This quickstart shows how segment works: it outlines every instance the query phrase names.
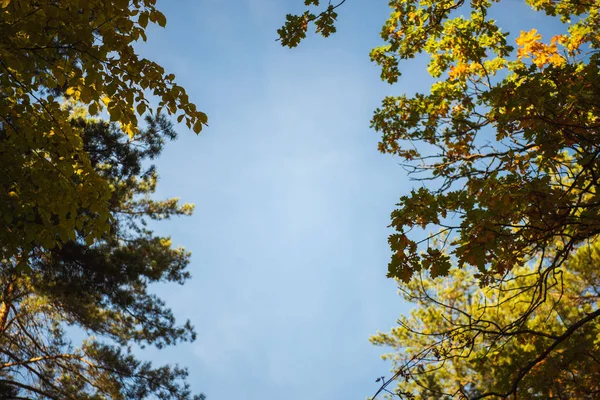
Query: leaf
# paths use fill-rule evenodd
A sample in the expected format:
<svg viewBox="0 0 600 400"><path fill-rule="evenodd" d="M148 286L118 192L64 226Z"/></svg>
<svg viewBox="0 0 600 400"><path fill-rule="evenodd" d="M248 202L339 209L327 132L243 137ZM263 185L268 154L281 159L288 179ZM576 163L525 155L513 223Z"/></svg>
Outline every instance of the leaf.
<svg viewBox="0 0 600 400"><path fill-rule="evenodd" d="M430 277L434 278L442 276L447 276L450 269L452 265L449 256L440 253L439 250L429 249L427 250L430 254L434 253L434 259L431 264L430 271Z"/></svg>
<svg viewBox="0 0 600 400"><path fill-rule="evenodd" d="M29 274L33 272L33 271L30 265L25 261L24 261L17 264L16 271L17 274Z"/></svg>
<svg viewBox="0 0 600 400"><path fill-rule="evenodd" d="M138 23L141 27L145 29L147 27L148 23L148 12L145 11L141 13L140 14L138 18Z"/></svg>
<svg viewBox="0 0 600 400"><path fill-rule="evenodd" d="M88 110L91 116L92 115L96 115L98 112L98 107L97 103L94 102L89 105Z"/></svg>
<svg viewBox="0 0 600 400"><path fill-rule="evenodd" d="M140 116L144 114L147 108L146 104L142 102L141 102L137 105L136 109L138 113Z"/></svg>
<svg viewBox="0 0 600 400"><path fill-rule="evenodd" d="M114 122L119 121L120 121L122 117L121 111L119 107L109 108L110 120Z"/></svg>
<svg viewBox="0 0 600 400"><path fill-rule="evenodd" d="M202 130L202 122L198 121L193 126L193 131L197 134L199 134Z"/></svg>
<svg viewBox="0 0 600 400"><path fill-rule="evenodd" d="M166 26L166 17L161 12L157 12L156 15L156 20L159 25L159 26L164 27Z"/></svg>

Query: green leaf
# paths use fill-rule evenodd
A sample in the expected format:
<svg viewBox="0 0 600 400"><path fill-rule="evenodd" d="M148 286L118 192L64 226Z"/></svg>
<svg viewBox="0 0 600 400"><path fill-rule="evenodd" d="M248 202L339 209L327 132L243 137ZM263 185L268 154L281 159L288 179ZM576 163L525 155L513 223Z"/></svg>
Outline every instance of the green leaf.
<svg viewBox="0 0 600 400"><path fill-rule="evenodd" d="M91 103L88 108L88 112L93 116L97 114L98 112L98 107L97 103L93 102L95 103Z"/></svg>
<svg viewBox="0 0 600 400"><path fill-rule="evenodd" d="M148 23L148 12L145 11L141 13L138 18L138 23L141 27L145 29L147 27Z"/></svg>
<svg viewBox="0 0 600 400"><path fill-rule="evenodd" d="M166 26L166 17L161 12L157 12L156 16L156 20L159 25L159 26L164 27Z"/></svg>
<svg viewBox="0 0 600 400"><path fill-rule="evenodd" d="M199 134L202 130L202 122L198 121L193 126L193 131L197 134Z"/></svg>
<svg viewBox="0 0 600 400"><path fill-rule="evenodd" d="M142 102L141 102L137 105L136 109L138 113L140 116L144 114L147 108L146 104Z"/></svg>

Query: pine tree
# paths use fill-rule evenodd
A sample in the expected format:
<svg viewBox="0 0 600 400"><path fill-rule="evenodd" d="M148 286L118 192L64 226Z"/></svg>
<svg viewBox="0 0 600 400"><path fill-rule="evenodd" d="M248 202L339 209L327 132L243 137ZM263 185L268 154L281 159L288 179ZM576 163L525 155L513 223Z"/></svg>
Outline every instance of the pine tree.
<svg viewBox="0 0 600 400"><path fill-rule="evenodd" d="M140 361L133 355L133 346L153 345L159 348L196 338L190 322L178 326L171 311L161 299L149 292L149 285L158 282L184 283L188 277L189 252L173 247L169 238L156 235L145 225L149 219L158 220L192 213L193 206L172 199L157 201L150 197L156 188L157 176L154 166L146 167L146 163L159 155L166 141L176 138L171 123L160 114L154 118L147 117L147 127L130 139L113 123L76 116L71 121L73 129L78 132L91 165L111 189L109 225L110 229L97 240L91 241L85 233L79 232L74 240L60 241L52 248L38 247L20 257L2 260L0 273L0 398L63 399L201 399L202 395L193 397L185 380L186 370L176 366L153 367L149 362ZM80 208L75 218L89 218L94 210ZM85 338L79 344L69 336L78 331Z"/></svg>

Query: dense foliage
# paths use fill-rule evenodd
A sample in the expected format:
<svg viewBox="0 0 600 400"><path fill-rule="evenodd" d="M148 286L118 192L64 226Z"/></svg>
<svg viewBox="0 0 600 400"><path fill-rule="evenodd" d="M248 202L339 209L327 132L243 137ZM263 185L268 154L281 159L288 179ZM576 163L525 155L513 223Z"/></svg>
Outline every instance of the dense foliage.
<svg viewBox="0 0 600 400"><path fill-rule="evenodd" d="M51 248L37 248L26 256L12 260L2 260L0 271L0 391L5 399L189 399L193 398L184 379L187 374L185 369L170 366L154 367L149 363L137 360L132 353L132 345L152 345L160 347L194 339L195 334L189 322L182 326L176 324L172 313L159 298L149 292L149 285L156 282L173 282L181 284L190 276L186 269L190 255L181 248L174 248L169 238L156 235L145 226L148 219L158 220L191 213L192 206L178 203L177 199L158 201L149 198L156 186L157 176L153 166L147 166L147 161L160 153L166 140L176 138L171 125L163 116L147 119L147 127L139 130L134 138L129 138L113 123L80 117L71 120L73 132L79 132L83 150L88 154L90 165L110 188L108 230L92 244L88 242L85 232L77 232L75 237ZM72 338L84 335L81 344ZM22 263L27 265L27 273L23 273Z"/></svg>
<svg viewBox="0 0 600 400"><path fill-rule="evenodd" d="M497 9L512 7L507 0L390 0L391 13L380 34L385 43L371 51L371 59L381 67L381 79L390 83L399 82L402 62L424 53L428 58L428 72L434 80L429 92L385 97L370 123L381 135L379 151L399 156L413 178L427 182L403 197L392 214L390 244L392 252L388 276L397 279L406 298L417 306L410 318L400 319L401 326L373 340L396 348L393 379L385 381L379 393L386 392L392 380L401 379L399 396L437 399L445 397L468 398L594 398L598 398L598 319L597 243L600 228L600 2L593 0L523 0L534 10L561 21L564 31L545 39L535 29L511 36L491 18ZM279 33L282 45L297 46L313 23L324 37L334 32L338 9L346 0L312 12L321 5L319 0L304 0L308 10L300 15L289 15Z"/></svg>
<svg viewBox="0 0 600 400"><path fill-rule="evenodd" d="M490 287L480 288L475 284L474 269L451 269L449 277L432 279L420 275L409 283L400 285L400 292L404 299L416 306L409 316L402 316L398 321L399 325L387 333L379 333L370 339L374 344L391 348L392 352L383 357L392 360L398 379L397 388L387 386L382 394L399 393L401 398L442 399L516 398L523 399L594 399L600 397L600 323L598 319L600 302L600 243L588 246L583 246L556 271L548 283L545 302L515 329L511 328L529 306L539 289L540 272L532 265L517 267L502 281Z"/></svg>
<svg viewBox="0 0 600 400"><path fill-rule="evenodd" d="M179 112L178 121L184 121L198 133L207 120L204 113L197 111L183 88L175 83L173 74L168 74L160 65L138 56L134 48L135 41L146 40L146 29L149 23L165 26L166 18L155 6L156 0L0 0L0 221L0 258L25 257L39 247L50 248L62 241L75 239L76 232L83 233L92 241L108 230L110 188L93 167L78 131L70 124L69 109L60 105L65 97L86 106L91 116L106 111L125 133L132 136L138 131L138 117L151 110L148 94L157 96L160 108L172 116Z"/></svg>
<svg viewBox="0 0 600 400"><path fill-rule="evenodd" d="M488 0L422 0L394 0L389 3L392 11L380 34L386 43L371 51L371 59L381 66L383 80L396 83L400 74L400 60L413 58L421 52L429 55L428 71L436 80L429 93L386 97L373 117L372 126L383 135L379 150L405 158L408 167L426 179L437 178L437 188L420 188L401 198L398 210L392 214L392 225L398 232L389 238L394 255L389 267L389 275L408 282L416 270L427 269L435 276L447 274L452 257L460 264L478 267L482 277L504 272L544 252L547 247L559 249L551 266L558 266L576 246L599 233L598 171L600 106L597 100L600 92L600 4L594 0L526 0L531 7L564 22L568 30L544 43L536 30L521 33L515 40L516 48L509 43L509 34L503 31L489 15L493 3ZM308 11L301 16L289 16L286 25L279 31L284 45L295 46L304 35L310 21L315 21L319 32L329 34L335 17L335 6L331 5L319 15ZM440 226L450 235L443 250L429 247L424 255L419 252L419 241L408 234L414 228L426 228L432 225ZM304 4L318 6L320 1L308 0ZM503 0L496 7L510 7Z"/></svg>

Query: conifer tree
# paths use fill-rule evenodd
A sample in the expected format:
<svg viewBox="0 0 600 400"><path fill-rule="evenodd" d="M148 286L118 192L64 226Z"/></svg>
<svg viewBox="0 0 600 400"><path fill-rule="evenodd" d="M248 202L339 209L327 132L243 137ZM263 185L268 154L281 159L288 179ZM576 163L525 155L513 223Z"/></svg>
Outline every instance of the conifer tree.
<svg viewBox="0 0 600 400"><path fill-rule="evenodd" d="M189 252L173 246L169 238L156 235L147 226L147 221L166 219L179 215L190 215L193 207L173 199L159 201L151 198L158 182L154 166L147 166L147 162L158 156L167 140L174 139L176 135L170 122L163 115L147 119L147 126L130 139L113 123L81 117L71 118L73 131L79 132L83 149L89 156L90 164L110 188L108 230L92 243L84 232L77 232L74 240L60 241L53 248L39 247L21 257L1 260L0 278L0 397L8 399L175 399L199 399L203 396L192 396L185 380L186 370L176 366L155 367L136 358L133 353L133 346L155 346L159 348L196 338L189 321L182 325L177 325L171 311L160 298L150 293L149 285L158 282L184 283L188 277ZM81 208L76 218L88 218L93 211ZM72 339L73 331L84 337L81 343Z"/></svg>

